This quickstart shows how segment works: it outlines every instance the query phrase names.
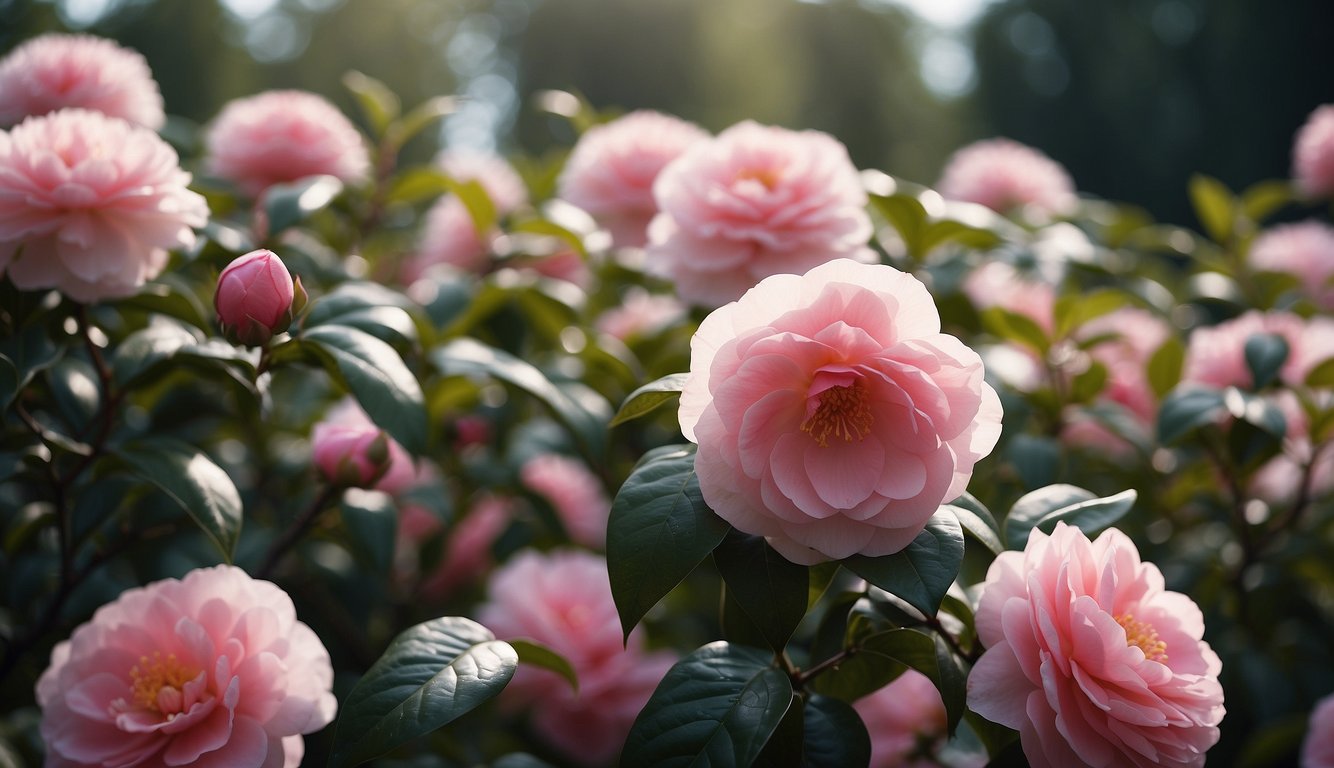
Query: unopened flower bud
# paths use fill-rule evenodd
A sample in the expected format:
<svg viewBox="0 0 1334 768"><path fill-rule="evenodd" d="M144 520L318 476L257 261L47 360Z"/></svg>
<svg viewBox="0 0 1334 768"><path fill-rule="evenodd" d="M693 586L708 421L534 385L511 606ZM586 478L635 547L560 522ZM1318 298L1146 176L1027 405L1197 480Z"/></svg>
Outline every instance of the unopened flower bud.
<svg viewBox="0 0 1334 768"><path fill-rule="evenodd" d="M330 483L339 487L372 488L390 468L391 460L388 437L384 431L375 428L367 429L360 426L328 423L321 423L316 425L312 438L313 446L313 461L324 478Z"/></svg>
<svg viewBox="0 0 1334 768"><path fill-rule="evenodd" d="M289 327L294 315L295 284L285 265L275 253L264 248L243 255L229 264L220 275L215 295L215 307L223 333L230 341L251 346L261 346L267 343L275 333L283 332Z"/></svg>

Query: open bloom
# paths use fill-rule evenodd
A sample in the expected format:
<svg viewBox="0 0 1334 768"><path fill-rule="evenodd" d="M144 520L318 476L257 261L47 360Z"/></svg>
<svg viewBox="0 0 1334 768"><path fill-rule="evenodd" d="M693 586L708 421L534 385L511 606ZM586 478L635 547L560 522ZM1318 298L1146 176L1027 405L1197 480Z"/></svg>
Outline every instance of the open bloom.
<svg viewBox="0 0 1334 768"><path fill-rule="evenodd" d="M703 497L710 507L739 530L767 537L771 545L791 561L807 564L859 554L878 556L900 551L912 541L941 503L964 491L976 461L990 453L1000 433L1001 406L995 391L984 382L980 357L954 337L940 333L939 315L925 287L913 277L888 266L859 264L845 259L822 264L803 276L778 275L767 278L737 301L710 313L692 340L691 364L678 415L683 434L699 446L695 464Z"/></svg>
<svg viewBox="0 0 1334 768"><path fill-rule="evenodd" d="M1302 768L1334 768L1334 693L1319 701L1310 716L1307 733L1302 747L1301 764Z"/></svg>
<svg viewBox="0 0 1334 768"><path fill-rule="evenodd" d="M302 735L319 730L332 721L336 708L329 655L316 635L297 619L290 597L271 582L254 580L232 565L191 571L182 580L168 579L123 593L53 650L51 664L37 682L37 700L43 711L41 732L48 751L47 766L157 766L192 765L198 768L296 768L304 752Z"/></svg>
<svg viewBox="0 0 1334 768"><path fill-rule="evenodd" d="M418 478L417 468L405 449L374 423L361 407L352 398L347 398L329 410L324 419L314 425L311 438L313 462L325 479L337 485L349 487L370 488L395 495L414 485Z"/></svg>
<svg viewBox="0 0 1334 768"><path fill-rule="evenodd" d="M651 294L641 287L635 286L627 290L620 305L607 310L596 320L595 327L599 332L608 334L624 342L632 341L640 336L653 334L681 320L686 316L687 308L673 297Z"/></svg>
<svg viewBox="0 0 1334 768"><path fill-rule="evenodd" d="M713 139L695 144L662 171L653 187L660 212L650 224L647 268L672 281L683 301L712 308L736 299L766 276L777 274L801 274L817 265L843 256L871 262L875 255L866 245L872 227L864 207L867 199L858 174L842 144L829 135L814 131L797 132L747 121L733 126Z"/></svg>
<svg viewBox="0 0 1334 768"><path fill-rule="evenodd" d="M275 334L285 331L291 323L295 296L295 285L286 267L276 254L266 249L258 249L233 260L220 274L215 293L214 305L225 334L246 344L263 345Z"/></svg>
<svg viewBox="0 0 1334 768"><path fill-rule="evenodd" d="M1202 639L1204 625L1201 610L1185 595L1165 590L1162 573L1152 564L1142 563L1134 543L1118 530L1110 529L1091 542L1079 529L1061 522L1049 536L1035 529L1023 552L1004 552L990 566L976 616L977 634L987 649L968 677L968 706L983 717L1019 730L1024 753L1035 768L1085 766L1203 766L1207 749L1217 742L1224 711L1219 658Z"/></svg>
<svg viewBox="0 0 1334 768"><path fill-rule="evenodd" d="M1293 177L1302 192L1313 197L1325 197L1334 196L1334 104L1326 104L1315 109L1297 134L1293 149Z"/></svg>
<svg viewBox="0 0 1334 768"><path fill-rule="evenodd" d="M556 453L537 455L523 464L520 470L520 478L526 487L546 498L556 512L569 538L582 546L599 549L605 545L611 502L597 477L581 461Z"/></svg>
<svg viewBox="0 0 1334 768"><path fill-rule="evenodd" d="M109 40L88 35L72 35L51 33L34 38L16 47L0 61L0 126L11 126L30 116L42 115L64 108L83 108L157 130L165 123L163 99L144 57Z"/></svg>
<svg viewBox="0 0 1334 768"><path fill-rule="evenodd" d="M1322 309L1327 311L1334 310L1334 242L1334 227L1315 220L1278 226L1266 231L1256 238L1250 250L1250 262L1255 269L1287 273L1300 278L1302 291Z"/></svg>
<svg viewBox="0 0 1334 768"><path fill-rule="evenodd" d="M21 290L54 288L81 303L131 295L165 268L169 250L194 244L194 229L207 223L208 209L203 197L187 189L191 176L180 168L176 152L152 131L100 113L79 109L67 109L27 120L6 133L0 131L0 267Z"/></svg>
<svg viewBox="0 0 1334 768"><path fill-rule="evenodd" d="M1058 215L1072 211L1078 203L1073 182L1064 167L1038 150L1006 138L994 138L973 143L956 151L948 161L938 185L939 192L947 198L980 204L1001 213L1025 207L1047 215Z"/></svg>
<svg viewBox="0 0 1334 768"><path fill-rule="evenodd" d="M584 210L611 233L615 247L642 247L647 241L647 226L658 210L653 195L653 184L664 167L693 145L708 138L708 134L696 125L672 116L649 110L640 110L623 116L606 124L592 127L579 138L559 178L559 196Z"/></svg>
<svg viewBox="0 0 1334 768"><path fill-rule="evenodd" d="M257 197L272 184L295 181L308 176L326 174L348 182L359 181L367 175L370 165L367 151L356 128L332 103L314 93L292 90L273 90L229 102L214 120L206 135L207 154L205 162L209 172L234 183L246 196Z"/></svg>

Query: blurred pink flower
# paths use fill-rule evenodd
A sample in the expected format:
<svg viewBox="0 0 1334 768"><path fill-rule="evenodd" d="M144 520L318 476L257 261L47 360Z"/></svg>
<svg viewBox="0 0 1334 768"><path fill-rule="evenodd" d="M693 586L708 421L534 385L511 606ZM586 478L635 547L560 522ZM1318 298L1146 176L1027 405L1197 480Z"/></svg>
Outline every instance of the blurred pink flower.
<svg viewBox="0 0 1334 768"><path fill-rule="evenodd" d="M931 768L940 764L930 755L945 741L947 732L947 714L939 692L929 678L916 670L908 669L887 686L852 703L870 734L872 751L869 768Z"/></svg>
<svg viewBox="0 0 1334 768"><path fill-rule="evenodd" d="M187 188L191 175L181 170L176 153L152 131L99 113L76 108L28 119L6 133L0 131L0 273L6 272L17 287L24 290L54 288L80 303L130 296L166 267L169 249L189 247L196 240L192 229L204 226L209 214L205 199Z"/></svg>
<svg viewBox="0 0 1334 768"><path fill-rule="evenodd" d="M968 706L983 717L1020 731L1023 751L1034 768L1087 765L1150 766L1203 766L1207 750L1219 739L1218 725L1224 714L1219 658L1202 639L1204 625L1201 610L1185 595L1165 590L1161 572L1154 565L1141 562L1135 545L1117 529L1107 530L1091 543L1080 530L1060 522L1049 536L1034 529L1024 551L1002 553L989 568L975 620L979 637L987 649L968 677Z"/></svg>
<svg viewBox="0 0 1334 768"><path fill-rule="evenodd" d="M647 270L672 281L682 301L712 308L736 299L767 275L799 274L833 259L845 257L874 262L875 254L866 246L872 227L864 207L867 199L858 174L842 144L829 135L814 131L797 132L747 121L733 126L713 139L694 144L660 173L653 188L660 213L651 221Z"/></svg>
<svg viewBox="0 0 1334 768"><path fill-rule="evenodd" d="M1324 345L1317 339L1305 334L1306 321L1294 314L1283 312L1262 312L1253 310L1214 326L1197 328L1189 335L1181 382L1217 387L1251 387L1253 378L1245 360L1245 344L1250 337L1260 334L1276 335L1283 338L1289 346L1289 356L1280 370L1280 379L1287 384L1300 384L1313 361L1303 362L1316 349ZM1311 350L1304 348L1309 338Z"/></svg>
<svg viewBox="0 0 1334 768"><path fill-rule="evenodd" d="M438 199L427 212L421 231L416 252L404 263L403 280L409 283L422 278L434 267L442 265L466 272L482 274L490 267L490 243L500 231L495 229L485 238L479 235L473 218L466 206L459 198L451 194Z"/></svg>
<svg viewBox="0 0 1334 768"><path fill-rule="evenodd" d="M401 445L375 424L360 406L352 398L345 398L327 412L324 419L314 425L311 438L313 463L327 481L339 486L369 488L396 495L416 484L418 475L414 462Z"/></svg>
<svg viewBox="0 0 1334 768"><path fill-rule="evenodd" d="M1334 310L1334 255L1334 227L1315 220L1278 226L1266 231L1257 237L1251 246L1250 257L1251 267L1260 270L1288 273L1301 279L1300 289L1314 301L1318 307L1326 311Z"/></svg>
<svg viewBox="0 0 1334 768"><path fill-rule="evenodd" d="M1125 307L1089 321L1079 329L1078 340L1086 342L1099 337L1110 337L1087 350L1092 360L1106 367L1108 374L1105 386L1097 400L1119 404L1146 432L1156 424L1158 401L1148 381L1147 368L1150 359L1172 333L1171 326L1161 317L1146 310L1133 307ZM1105 451L1108 456L1120 459L1129 449L1131 445L1096 419L1076 416L1067 422L1061 436L1069 444Z"/></svg>
<svg viewBox="0 0 1334 768"><path fill-rule="evenodd" d="M107 39L86 35L52 34L40 35L16 47L0 61L0 128L15 125L26 117L43 115L64 108L82 108L125 120L155 131L163 126L165 119L162 97L144 56Z"/></svg>
<svg viewBox="0 0 1334 768"><path fill-rule="evenodd" d="M313 175L327 174L353 184L367 177L370 166L367 150L357 129L332 103L314 93L292 90L274 90L228 102L212 123L205 136L207 149L205 163L210 173L233 182L245 196L256 197L273 184L295 181Z"/></svg>
<svg viewBox="0 0 1334 768"><path fill-rule="evenodd" d="M558 181L558 195L591 214L599 224L609 230L615 247L643 247L647 242L647 227L658 209L653 196L653 184L663 168L693 145L708 138L708 133L694 124L649 109L630 113L605 124L592 127L580 137L568 159Z"/></svg>
<svg viewBox="0 0 1334 768"><path fill-rule="evenodd" d="M214 306L225 335L246 344L259 345L267 343L274 333L285 331L291 323L295 293L293 280L282 260L272 251L259 248L232 261L220 274L215 292Z"/></svg>
<svg viewBox="0 0 1334 768"><path fill-rule="evenodd" d="M939 314L925 287L913 277L884 265L865 265L843 259L820 265L803 276L778 275L767 278L737 301L710 313L693 338L690 370L680 402L679 419L684 436L699 444L695 465L703 497L713 510L741 531L764 536L785 557L803 565L860 554L878 556L900 551L913 540L940 504L965 490L976 461L990 453L1000 433L1001 406L995 391L984 382L981 358L955 337L940 333Z"/></svg>
<svg viewBox="0 0 1334 768"><path fill-rule="evenodd" d="M600 481L581 461L556 453L537 455L525 462L520 470L520 478L524 486L545 498L555 510L570 540L585 547L600 549L605 545L607 525L611 504Z"/></svg>
<svg viewBox="0 0 1334 768"><path fill-rule="evenodd" d="M581 288L587 289L593 280L593 275L582 255L570 248L558 248L555 252L518 259L514 266L531 271L544 277L565 281Z"/></svg>
<svg viewBox="0 0 1334 768"><path fill-rule="evenodd" d="M1299 189L1305 194L1312 197L1334 197L1334 103L1316 107L1296 135L1293 150L1293 176Z"/></svg>
<svg viewBox="0 0 1334 768"><path fill-rule="evenodd" d="M1064 167L1038 150L1006 138L994 138L973 143L956 151L947 162L938 186L939 192L947 198L980 204L1001 213L1007 213L1015 209L1025 208L1047 215L1060 215L1072 212L1078 204L1073 182Z"/></svg>
<svg viewBox="0 0 1334 768"><path fill-rule="evenodd" d="M124 592L52 651L51 665L37 681L37 700L43 711L41 733L47 747L47 766L143 766L192 765L198 768L297 768L305 751L302 735L316 731L333 721L336 708L330 659L319 638L297 618L289 596L270 582L255 580L231 565L188 572L182 580L168 579Z"/></svg>
<svg viewBox="0 0 1334 768"><path fill-rule="evenodd" d="M1334 768L1334 693L1320 700L1310 714L1306 736L1302 746L1301 761L1302 768Z"/></svg>
<svg viewBox="0 0 1334 768"><path fill-rule="evenodd" d="M635 286L626 291L621 304L606 311L594 323L598 331L612 336L624 342L638 336L654 333L684 318L686 314L686 307L673 297L651 294L642 288Z"/></svg>
<svg viewBox="0 0 1334 768"><path fill-rule="evenodd" d="M463 518L456 520L447 537L444 553L438 568L421 581L420 590L423 595L435 599L441 599L448 596L461 586L479 581L493 565L492 546L513 520L516 503L513 498L484 494L473 501Z"/></svg>
<svg viewBox="0 0 1334 768"><path fill-rule="evenodd" d="M1054 311L1056 296L1054 287L1034 276L1023 275L1010 264L998 261L988 261L970 271L965 277L961 287L963 292L978 311L996 307L1030 318L1049 335L1054 330Z"/></svg>
<svg viewBox="0 0 1334 768"><path fill-rule="evenodd" d="M499 215L505 215L526 204L528 199L527 189L522 179L505 159L492 153L455 149L441 152L436 161L441 170L456 181L476 181L483 187Z"/></svg>
<svg viewBox="0 0 1334 768"><path fill-rule="evenodd" d="M502 639L531 639L551 648L568 660L578 675L578 692L555 673L523 664L500 698L511 706L528 706L536 732L561 752L585 765L607 765L617 757L634 720L676 658L668 651L645 651L641 628L631 633L623 648L620 622L611 593L605 561L599 556L580 551L558 551L544 554L525 549L494 574L489 586L489 600L480 608L478 619Z"/></svg>

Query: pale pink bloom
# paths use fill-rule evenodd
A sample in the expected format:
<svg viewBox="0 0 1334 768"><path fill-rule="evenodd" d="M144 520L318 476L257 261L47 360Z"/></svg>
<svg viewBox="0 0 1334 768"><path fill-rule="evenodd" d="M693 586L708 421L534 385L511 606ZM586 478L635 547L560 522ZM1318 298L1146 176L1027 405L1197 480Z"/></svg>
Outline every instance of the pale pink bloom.
<svg viewBox="0 0 1334 768"><path fill-rule="evenodd" d="M1089 321L1080 328L1078 338L1084 341L1106 336L1111 337L1088 349L1091 359L1106 367L1108 375L1104 389L1097 399L1118 404L1144 429L1150 429L1156 421L1158 401L1148 381L1147 368L1150 359L1172 333L1170 325L1158 315L1136 307L1125 307ZM1061 437L1069 444L1104 450L1115 456L1123 455L1130 446L1122 438L1093 418L1075 418L1066 423Z"/></svg>
<svg viewBox="0 0 1334 768"><path fill-rule="evenodd" d="M1327 104L1316 108L1296 135L1293 150L1293 175L1298 187L1304 194L1314 197L1334 196L1334 104Z"/></svg>
<svg viewBox="0 0 1334 768"><path fill-rule="evenodd" d="M1325 443L1317 453L1311 439L1309 418L1294 392L1286 390L1272 394L1272 401L1284 415L1286 427L1281 453L1261 466L1250 479L1247 489L1251 495L1271 503L1291 503L1299 494L1304 483L1309 483L1309 491L1318 498L1334 490L1334 447ZM1316 317L1306 335L1323 334L1334 334L1334 320ZM1315 394L1327 405L1329 392Z"/></svg>
<svg viewBox="0 0 1334 768"><path fill-rule="evenodd" d="M643 247L647 242L647 227L658 210L653 194L653 184L663 168L693 145L708 138L708 133L694 124L649 109L630 113L605 124L592 127L579 138L558 180L558 195L589 213L598 223L609 231L615 247Z"/></svg>
<svg viewBox="0 0 1334 768"><path fill-rule="evenodd" d="M1135 545L1119 530L1109 529L1092 542L1078 529L1061 522L1049 536L1034 529L1023 552L1004 552L990 566L976 615L977 634L987 649L968 677L968 707L985 718L1019 730L1024 753L1034 768L1084 766L1203 766L1207 749L1217 742L1224 711L1219 658L1203 640L1204 624L1200 609L1185 595L1165 590L1162 573L1152 564L1142 563Z"/></svg>
<svg viewBox="0 0 1334 768"><path fill-rule="evenodd" d="M1189 337L1183 367L1182 382L1222 388L1232 386L1247 388L1253 384L1253 378L1245 360L1245 344L1250 337L1261 333L1281 336L1289 346L1289 356L1280 370L1280 380L1289 384L1300 384L1313 361L1306 361L1316 349L1326 346L1317 338L1305 333L1306 321L1294 314L1283 312L1262 312L1253 310L1214 326L1195 329Z"/></svg>
<svg viewBox="0 0 1334 768"><path fill-rule="evenodd" d="M1063 166L1038 150L1006 138L994 138L973 143L956 151L948 161L938 185L939 192L947 198L980 204L1001 213L1007 213L1015 209L1026 209L1046 215L1059 215L1072 212L1078 204L1073 182Z"/></svg>
<svg viewBox="0 0 1334 768"><path fill-rule="evenodd" d="M324 419L314 425L312 432L312 461L327 481L343 486L369 488L396 495L417 484L419 475L414 462L403 447L375 424L355 400L346 397L327 412Z"/></svg>
<svg viewBox="0 0 1334 768"><path fill-rule="evenodd" d="M592 282L594 276L581 254L570 248L560 248L548 254L536 255L518 260L516 265L544 277L565 281L586 290Z"/></svg>
<svg viewBox="0 0 1334 768"><path fill-rule="evenodd" d="M426 276L433 267L444 266L465 272L481 274L487 271L491 263L491 243L499 233L498 229L492 230L485 238L478 233L474 219L462 200L451 194L438 199L427 212L420 234L417 250L403 266L403 279L409 283Z"/></svg>
<svg viewBox="0 0 1334 768"><path fill-rule="evenodd" d="M1022 274L1010 264L999 261L988 261L972 270L966 275L961 287L964 294L979 311L994 307L1027 317L1032 320L1049 335L1054 331L1054 312L1056 297L1054 286L1032 275Z"/></svg>
<svg viewBox="0 0 1334 768"><path fill-rule="evenodd" d="M313 175L330 175L353 184L368 176L370 165L367 150L357 129L333 104L317 94L293 90L274 90L227 102L204 136L207 148L205 163L210 173L232 182L247 196L256 197L273 184L295 181Z"/></svg>
<svg viewBox="0 0 1334 768"><path fill-rule="evenodd" d="M41 732L48 751L46 765L63 767L192 765L198 768L297 768L305 751L302 735L319 730L332 721L336 710L330 659L319 638L298 619L289 596L271 582L254 580L237 567L221 566L191 571L182 580L168 579L124 592L53 649L50 665L37 682L36 697L43 711Z"/></svg>
<svg viewBox="0 0 1334 768"><path fill-rule="evenodd" d="M489 601L479 609L478 620L502 639L530 639L554 649L571 663L579 679L578 693L557 674L523 664L501 696L509 706L528 706L536 732L558 750L586 765L607 765L617 757L634 720L676 658L668 651L645 651L641 627L632 632L623 647L620 622L611 593L605 561L597 555L581 551L538 552L525 549L494 574L489 585Z"/></svg>
<svg viewBox="0 0 1334 768"><path fill-rule="evenodd" d="M247 344L260 345L267 343L274 333L285 331L291 323L295 288L290 274L280 258L271 250L259 249L246 254L232 261L220 274L215 292L214 303L218 318L225 334Z"/></svg>
<svg viewBox="0 0 1334 768"><path fill-rule="evenodd" d="M939 764L931 755L945 741L947 733L947 714L939 692L929 678L916 670L908 669L888 685L856 701L853 705L867 729L871 739L871 753L870 768L931 768Z"/></svg>
<svg viewBox="0 0 1334 768"><path fill-rule="evenodd" d="M540 495L550 503L571 541L586 547L598 549L604 547L611 502L598 478L580 461L560 454L549 453L539 455L525 462L520 471L520 478L524 486Z"/></svg>
<svg viewBox="0 0 1334 768"><path fill-rule="evenodd" d="M24 290L53 288L82 303L132 295L147 281L156 277L168 263L168 249L185 248L196 242L193 228L203 227L209 216L205 198L187 189L191 176L180 168L176 152L149 129L82 109L69 109L28 119L8 132L0 132L0 273L6 272L17 287Z"/></svg>
<svg viewBox="0 0 1334 768"><path fill-rule="evenodd" d="M0 127L16 125L26 117L42 115L65 108L81 108L119 118L156 131L165 123L163 99L144 57L136 51L122 47L110 40L88 35L72 35L51 33L34 38L16 47L0 61Z"/></svg>
<svg viewBox="0 0 1334 768"><path fill-rule="evenodd" d="M505 159L492 153L457 149L443 151L437 158L437 164L445 174L457 181L476 181L483 187L498 214L503 215L511 212L527 203L528 197L527 189L521 177Z"/></svg>
<svg viewBox="0 0 1334 768"><path fill-rule="evenodd" d="M1302 748L1301 761L1302 768L1334 768L1334 693L1320 700L1310 715L1308 728Z"/></svg>
<svg viewBox="0 0 1334 768"><path fill-rule="evenodd" d="M423 577L419 585L420 594L431 599L445 599L460 587L480 580L494 565L492 547L514 518L516 504L515 499L484 493L472 502L463 516L455 521L446 538L442 557L437 568ZM420 543L437 532L442 525L435 515L414 505L407 505L401 512L400 531L403 537L400 547L419 547Z"/></svg>
<svg viewBox="0 0 1334 768"><path fill-rule="evenodd" d="M1001 431L1001 405L995 392L984 380L980 357L954 337L940 332L939 314L926 288L916 278L885 265L866 265L843 259L820 265L803 276L778 275L767 278L740 299L709 314L691 341L691 367L680 402L679 419L683 434L699 446L695 464L703 497L712 509L740 531L763 536L788 560L808 564L860 554L880 557L908 546L941 503L957 497L966 487L975 463L991 451Z"/></svg>
<svg viewBox="0 0 1334 768"><path fill-rule="evenodd" d="M627 341L640 336L654 333L676 323L686 316L686 307L673 297L653 294L637 286L627 290L621 304L604 312L594 323L597 330L623 341Z"/></svg>
<svg viewBox="0 0 1334 768"><path fill-rule="evenodd" d="M1252 267L1258 270L1288 273L1300 278L1302 291L1324 310L1334 310L1334 240L1334 227L1315 220L1275 227L1259 235L1250 248L1250 259Z"/></svg>
<svg viewBox="0 0 1334 768"><path fill-rule="evenodd" d="M747 121L730 127L714 139L698 142L662 170L653 187L659 213L650 224L647 269L672 281L683 301L713 308L738 298L767 275L799 274L835 258L848 257L870 262L876 255L866 246L872 227L864 208L867 200L859 175L844 146L829 135L814 131L797 132Z"/></svg>

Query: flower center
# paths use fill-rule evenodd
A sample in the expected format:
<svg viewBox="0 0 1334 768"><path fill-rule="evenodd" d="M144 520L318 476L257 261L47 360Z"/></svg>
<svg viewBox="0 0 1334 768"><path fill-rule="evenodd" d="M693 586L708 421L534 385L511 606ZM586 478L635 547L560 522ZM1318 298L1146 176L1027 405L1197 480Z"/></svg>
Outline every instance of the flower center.
<svg viewBox="0 0 1334 768"><path fill-rule="evenodd" d="M865 439L875 419L867 400L865 388L860 381L854 381L851 385L830 387L820 393L818 407L800 425L801 430L810 434L821 447L827 447L830 437L840 437L846 442Z"/></svg>
<svg viewBox="0 0 1334 768"><path fill-rule="evenodd" d="M1137 646L1143 651L1147 659L1162 663L1168 660L1166 643L1160 639L1156 631L1151 624L1135 619L1133 614L1124 614L1114 618L1125 629L1128 646Z"/></svg>
<svg viewBox="0 0 1334 768"><path fill-rule="evenodd" d="M735 176L735 183L750 181L757 182L767 190L772 190L777 186L781 177L780 170L776 168L760 167L742 168Z"/></svg>
<svg viewBox="0 0 1334 768"><path fill-rule="evenodd" d="M184 686L198 675L198 671L192 670L180 663L174 654L167 655L165 659L158 652L154 652L153 657L141 656L138 664L129 671L132 681L131 688L134 702L145 709L154 710L169 717L181 712L184 704L182 690Z"/></svg>

